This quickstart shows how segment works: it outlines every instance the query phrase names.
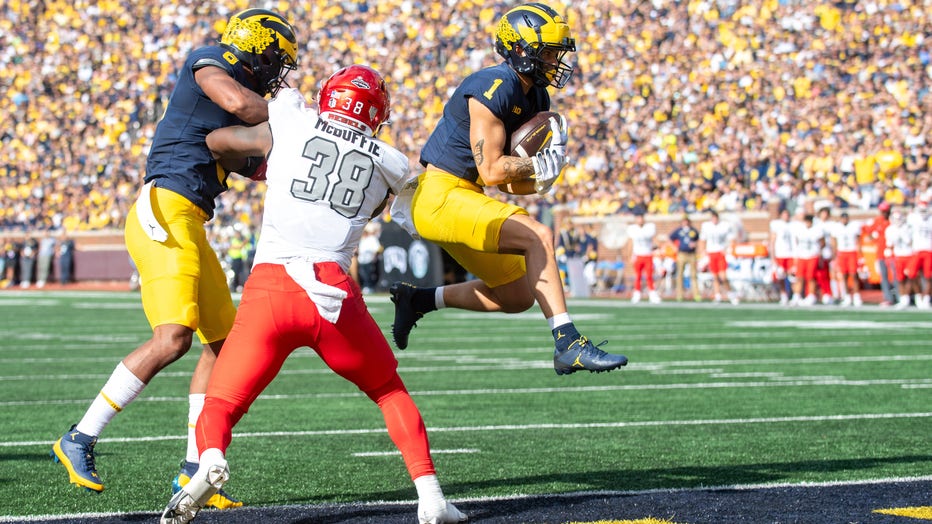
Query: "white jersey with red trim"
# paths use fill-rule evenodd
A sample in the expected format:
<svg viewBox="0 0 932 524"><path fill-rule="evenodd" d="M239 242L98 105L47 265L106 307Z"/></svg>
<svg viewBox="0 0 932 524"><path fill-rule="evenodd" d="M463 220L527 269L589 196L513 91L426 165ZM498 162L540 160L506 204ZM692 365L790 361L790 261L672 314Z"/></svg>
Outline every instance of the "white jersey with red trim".
<svg viewBox="0 0 932 524"><path fill-rule="evenodd" d="M825 234L822 228L817 226L807 227L804 222L796 222L793 229L794 251L796 258L804 259L815 258L820 256Z"/></svg>
<svg viewBox="0 0 932 524"><path fill-rule="evenodd" d="M907 221L911 229L912 235L912 247L915 252L925 251L932 251L932 215L916 211L912 211L907 217Z"/></svg>
<svg viewBox="0 0 932 524"><path fill-rule="evenodd" d="M901 224L892 224L885 229L885 236L887 247L892 249L894 257L906 257L914 255L914 249L912 244L913 234L911 228L907 223Z"/></svg>
<svg viewBox="0 0 932 524"><path fill-rule="evenodd" d="M700 240L705 240L705 251L708 253L721 253L726 250L730 242L735 236L734 230L731 223L726 221L720 220L717 224L710 221L702 223L700 231Z"/></svg>
<svg viewBox="0 0 932 524"><path fill-rule="evenodd" d="M856 252L861 234L863 225L858 221L850 221L846 224L839 222L833 224L830 230L831 236L835 241L838 252Z"/></svg>
<svg viewBox="0 0 932 524"><path fill-rule="evenodd" d="M304 98L296 89L284 89L269 104L269 122L273 139L273 146L268 158L267 185L261 231L254 263L283 263L291 259L300 258L310 262L335 261L347 272L365 226L390 191L397 194L409 178L409 162L404 154L380 140L319 117L314 109L306 107Z"/></svg>
<svg viewBox="0 0 932 524"><path fill-rule="evenodd" d="M642 225L632 224L628 226L626 232L632 243L632 254L635 256L647 256L652 255L654 247L654 239L656 235L656 225L652 223L646 223Z"/></svg>
<svg viewBox="0 0 932 524"><path fill-rule="evenodd" d="M770 222L770 230L773 240L773 257L782 259L793 258L792 222L787 221L780 219L775 219Z"/></svg>

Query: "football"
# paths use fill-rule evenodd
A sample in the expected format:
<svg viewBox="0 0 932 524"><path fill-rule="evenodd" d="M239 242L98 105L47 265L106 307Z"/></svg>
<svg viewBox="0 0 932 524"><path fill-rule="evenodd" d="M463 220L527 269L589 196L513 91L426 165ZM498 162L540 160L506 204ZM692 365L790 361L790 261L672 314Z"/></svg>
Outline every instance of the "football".
<svg viewBox="0 0 932 524"><path fill-rule="evenodd" d="M511 149L510 155L526 158L532 156L550 145L552 136L552 122L559 126L561 121L559 113L550 111L544 111L535 114L512 134L510 143Z"/></svg>

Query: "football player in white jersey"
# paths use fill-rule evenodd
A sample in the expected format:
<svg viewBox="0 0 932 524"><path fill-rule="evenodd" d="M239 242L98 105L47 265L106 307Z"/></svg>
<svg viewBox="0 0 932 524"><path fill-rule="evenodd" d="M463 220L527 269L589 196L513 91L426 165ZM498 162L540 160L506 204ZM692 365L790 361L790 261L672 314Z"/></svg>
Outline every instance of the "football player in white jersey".
<svg viewBox="0 0 932 524"><path fill-rule="evenodd" d="M822 228L815 226L813 214L804 214L801 221L794 224L793 235L796 271L796 279L794 283L794 293L791 304L796 305L814 305L816 301L816 270L822 250L825 246L824 234Z"/></svg>
<svg viewBox="0 0 932 524"><path fill-rule="evenodd" d="M860 239L862 231L862 223L858 221L851 221L847 212L843 212L840 216L840 222L832 223L830 229L832 250L836 255L836 271L838 286L842 296L841 306L862 306L862 299L860 293L860 284L857 271L860 248Z"/></svg>
<svg viewBox="0 0 932 524"><path fill-rule="evenodd" d="M717 212L711 209L711 220L702 223L700 230L700 252L706 255L709 261L709 270L713 276L713 301L717 303L722 301L723 292L726 293L731 303L736 305L740 302L731 287L727 278L727 272L728 264L726 258L726 251L733 244L736 235L732 224L727 221L721 221Z"/></svg>
<svg viewBox="0 0 932 524"><path fill-rule="evenodd" d="M408 158L376 137L379 126L389 118L390 102L382 75L368 67L355 65L337 71L322 85L315 110L307 106L304 97L294 89L284 90L269 103L269 123L222 128L207 135L207 145L225 167L234 167L246 157L265 156L267 185L262 224L253 270L247 281L232 330L217 361L207 388L205 404L196 427L201 466L188 484L171 499L162 516L162 524L188 523L230 475L225 455L235 425L278 372L286 359L297 347L310 346L332 370L352 382L381 408L390 437L399 449L419 495L418 518L420 524L462 522L467 517L445 499L436 476L423 420L397 373L397 362L378 325L367 311L360 288L347 272L367 222L381 211L390 192L397 194L409 179Z"/></svg>
<svg viewBox="0 0 932 524"><path fill-rule="evenodd" d="M641 300L642 282L642 276L646 283L649 294L650 303L660 303L661 299L655 288L654 275L654 263L653 259L654 241L656 234L656 225L645 221L644 213L635 213L635 223L628 225L626 232L631 246L632 267L634 272L634 288L631 299L631 303L637 303Z"/></svg>
<svg viewBox="0 0 932 524"><path fill-rule="evenodd" d="M773 262L774 272L774 281L779 293L781 306L788 304L789 298L788 276L793 269L794 258L792 236L792 224L789 210L784 207L780 212L778 217L770 222L769 251Z"/></svg>
<svg viewBox="0 0 932 524"><path fill-rule="evenodd" d="M917 259L912 245L913 235L905 214L899 209L894 209L891 214L891 224L886 228L885 235L887 248L891 249L895 262L894 277L899 287L899 300L895 307L901 309L907 308L910 304L910 297L914 290L914 285L917 268Z"/></svg>
<svg viewBox="0 0 932 524"><path fill-rule="evenodd" d="M912 245L916 259L917 271L915 277L915 283L917 296L916 306L921 309L929 309L932 305L930 305L930 287L932 287L932 217L929 212L929 203L924 200L919 200L914 209L907 218L912 235Z"/></svg>

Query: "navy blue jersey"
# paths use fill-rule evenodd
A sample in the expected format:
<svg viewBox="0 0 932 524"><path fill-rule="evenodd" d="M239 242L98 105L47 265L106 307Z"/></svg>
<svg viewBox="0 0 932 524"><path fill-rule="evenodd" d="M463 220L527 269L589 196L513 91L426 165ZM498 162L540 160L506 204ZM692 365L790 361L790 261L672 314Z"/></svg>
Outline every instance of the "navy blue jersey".
<svg viewBox="0 0 932 524"><path fill-rule="evenodd" d="M699 233L696 228L695 228L690 225L682 226L670 233L669 238L671 241L677 244L678 251L682 253L696 253L696 247L699 237Z"/></svg>
<svg viewBox="0 0 932 524"><path fill-rule="evenodd" d="M206 144L207 133L222 127L245 124L241 120L227 112L207 97L195 80L194 75L196 70L206 66L219 66L241 84L252 89L252 84L243 67L227 50L217 45L198 49L190 53L178 75L178 79L163 117L156 129L147 162L146 182L154 180L156 186L181 194L213 217L215 198L227 189L226 173L218 167Z"/></svg>
<svg viewBox="0 0 932 524"><path fill-rule="evenodd" d="M478 173L470 144L468 99L473 98L482 103L505 124L506 144L510 144L511 134L535 113L550 110L550 99L546 88L533 86L525 96L518 74L508 65L503 63L476 72L470 75L461 83L445 106L442 116L421 152L420 163L424 166L431 164L456 176L475 182L478 178Z"/></svg>

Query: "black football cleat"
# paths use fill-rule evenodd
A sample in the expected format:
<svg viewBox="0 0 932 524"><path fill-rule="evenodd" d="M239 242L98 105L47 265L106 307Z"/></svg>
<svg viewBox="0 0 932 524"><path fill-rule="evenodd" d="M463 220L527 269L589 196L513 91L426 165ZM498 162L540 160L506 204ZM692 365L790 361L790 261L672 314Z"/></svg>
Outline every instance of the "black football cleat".
<svg viewBox="0 0 932 524"><path fill-rule="evenodd" d="M395 282L389 289L391 300L395 306L394 322L392 325L392 336L395 343L399 349L404 350L408 345L408 338L412 328L416 327L416 322L424 316L425 312L420 312L416 311L413 301L414 295L418 288L410 284L402 282Z"/></svg>
<svg viewBox="0 0 932 524"><path fill-rule="evenodd" d="M583 370L591 372L597 372L610 371L626 365L629 360L623 355L609 354L595 346L585 336L580 336L561 351L559 348L555 349L554 356L554 371L559 375L569 374ZM601 342L599 346L605 343Z"/></svg>

